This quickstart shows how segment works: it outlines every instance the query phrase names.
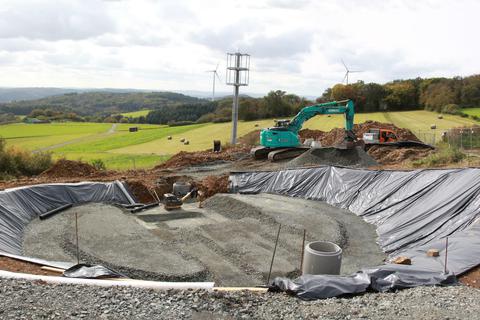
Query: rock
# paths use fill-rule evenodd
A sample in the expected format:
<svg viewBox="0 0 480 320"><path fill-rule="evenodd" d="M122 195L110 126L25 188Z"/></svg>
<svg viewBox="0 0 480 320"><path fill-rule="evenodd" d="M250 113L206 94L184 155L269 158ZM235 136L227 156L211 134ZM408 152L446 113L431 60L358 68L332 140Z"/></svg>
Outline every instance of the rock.
<svg viewBox="0 0 480 320"><path fill-rule="evenodd" d="M411 259L407 257L403 256L399 256L392 260L392 263L399 264L407 265L411 265L412 263Z"/></svg>

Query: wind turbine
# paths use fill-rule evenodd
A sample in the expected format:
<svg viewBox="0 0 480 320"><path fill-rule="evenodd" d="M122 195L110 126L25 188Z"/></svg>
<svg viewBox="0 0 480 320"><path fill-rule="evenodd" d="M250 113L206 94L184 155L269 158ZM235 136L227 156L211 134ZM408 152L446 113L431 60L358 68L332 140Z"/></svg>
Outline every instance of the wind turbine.
<svg viewBox="0 0 480 320"><path fill-rule="evenodd" d="M215 99L215 85L216 79L217 77L220 82L221 80L219 76L217 71L219 66L219 62L214 70L209 70L205 72L210 72L212 73L213 81L212 99L213 102Z"/></svg>
<svg viewBox="0 0 480 320"><path fill-rule="evenodd" d="M345 76L344 77L342 81L342 83L346 81L346 85L348 85L349 75L351 73L355 73L362 72L364 71L356 70L350 70L347 66L343 60L342 58L341 61L344 66L346 70Z"/></svg>

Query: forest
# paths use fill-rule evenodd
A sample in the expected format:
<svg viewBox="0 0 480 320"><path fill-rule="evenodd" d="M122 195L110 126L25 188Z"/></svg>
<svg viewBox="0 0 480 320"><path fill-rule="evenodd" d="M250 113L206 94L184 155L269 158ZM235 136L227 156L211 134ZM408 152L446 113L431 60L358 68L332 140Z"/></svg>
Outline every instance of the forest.
<svg viewBox="0 0 480 320"><path fill-rule="evenodd" d="M322 92L314 102L297 95L280 90L271 91L262 98L241 97L239 103L239 120L251 120L294 116L302 108L308 105L335 100L351 99L355 101L355 108L357 113L416 110L423 109L444 113L463 115L462 108L480 107L480 74L465 77L396 80L383 84L358 82L346 85L338 83ZM170 92L140 92L128 93L90 92L88 93L72 93L35 100L6 103L0 104L0 115L3 114L4 122L12 121L15 115L26 115L27 119L36 118L41 120L58 121L119 122L130 123L143 123L176 125L211 122L226 122L231 120L232 97L225 97L214 101L210 101ZM135 117L124 116L119 113L141 110L142 109L152 110L145 116Z"/></svg>

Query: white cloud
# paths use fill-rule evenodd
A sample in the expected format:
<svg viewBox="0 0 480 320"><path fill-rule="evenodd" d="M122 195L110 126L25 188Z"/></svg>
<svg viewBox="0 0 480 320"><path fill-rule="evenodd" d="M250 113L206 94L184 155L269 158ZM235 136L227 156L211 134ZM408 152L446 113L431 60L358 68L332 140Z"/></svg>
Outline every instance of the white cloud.
<svg viewBox="0 0 480 320"><path fill-rule="evenodd" d="M6 2L0 10L0 38L20 38L50 40L74 39L76 40L90 38L114 30L113 22L110 18L105 10L105 6L103 2L98 0L59 0L55 1L41 0L34 0L30 1L20 0Z"/></svg>
<svg viewBox="0 0 480 320"><path fill-rule="evenodd" d="M225 69L225 52L239 49L252 55L251 86L242 89L246 92L263 92L278 88L301 94L318 95L326 88L342 80L344 73L341 58L353 69L362 69L362 73L352 74L352 81L358 80L383 82L395 79L414 77L467 75L480 72L480 61L477 57L480 46L476 39L480 24L476 14L480 11L480 2L472 0L447 1L383 0L361 1L348 0L328 1L288 0L199 1L191 0L126 0L122 1L80 0L3 0L0 9L0 73L0 86L33 86L121 87L174 90L210 90L210 75L204 71L211 69L220 61L220 69ZM226 85L219 85L219 91L231 90Z"/></svg>

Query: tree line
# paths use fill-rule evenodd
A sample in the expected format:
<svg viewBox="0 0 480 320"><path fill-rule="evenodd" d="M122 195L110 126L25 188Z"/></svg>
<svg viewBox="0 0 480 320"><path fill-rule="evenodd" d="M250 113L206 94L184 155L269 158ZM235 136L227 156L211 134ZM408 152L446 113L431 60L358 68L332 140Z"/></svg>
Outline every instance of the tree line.
<svg viewBox="0 0 480 320"><path fill-rule="evenodd" d="M346 85L337 84L327 89L314 101L280 90L270 91L266 96L259 98L242 96L239 101L239 119L248 121L257 119L291 117L305 106L328 101L350 99L354 100L356 112L373 112L396 111L424 109L439 112L463 115L461 109L468 107L480 107L480 74L465 77L396 80L383 84L358 82ZM14 115L28 115L35 118L57 121L65 120L70 121L113 122L163 124L177 125L194 123L231 121L232 97L225 97L214 102L169 92L137 93L118 93L96 92L79 94L73 93L31 101L22 101L5 104L0 104L0 113L10 113L8 120ZM134 118L122 116L120 112L136 111L142 109L153 109L148 115Z"/></svg>
<svg viewBox="0 0 480 320"><path fill-rule="evenodd" d="M327 89L314 101L280 90L270 91L266 96L259 98L241 97L239 103L239 120L252 120L270 118L292 117L305 106L336 100L352 99L355 103L355 109L356 113L369 112L404 111L422 109L444 113L456 114L466 116L461 110L468 107L480 107L480 75L474 75L467 77L439 78L396 80L383 84L358 82L346 85L342 84L337 84ZM197 122L214 122L231 121L231 112L232 98L217 101L216 111L201 116Z"/></svg>

